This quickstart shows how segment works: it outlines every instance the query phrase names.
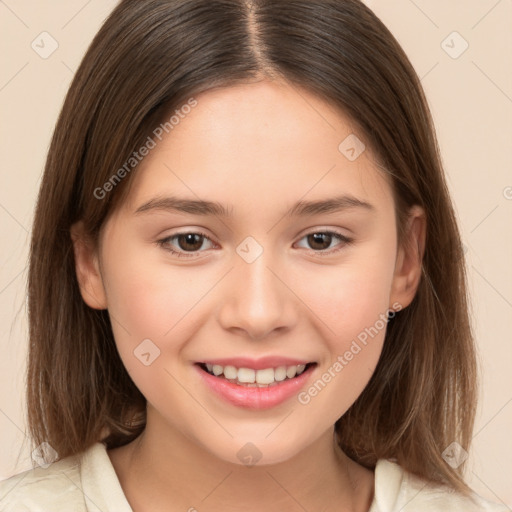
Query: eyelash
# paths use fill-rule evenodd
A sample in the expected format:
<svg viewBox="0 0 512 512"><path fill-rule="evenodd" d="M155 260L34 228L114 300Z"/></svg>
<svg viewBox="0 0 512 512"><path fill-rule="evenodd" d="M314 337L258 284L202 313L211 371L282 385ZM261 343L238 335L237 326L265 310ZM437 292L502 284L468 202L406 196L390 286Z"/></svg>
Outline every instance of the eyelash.
<svg viewBox="0 0 512 512"><path fill-rule="evenodd" d="M311 249L312 252L321 257L331 255L343 249L343 246L350 245L354 240L336 231L328 230L326 231L313 231L304 235L301 239L313 234L320 234L333 235L343 243L337 245L334 250L317 250ZM198 235L214 243L213 240L204 233L200 232L189 231L187 232L177 233L173 235L157 241L157 245L166 251L178 257L192 257L199 252L203 252L204 251L199 251L188 253L171 249L165 246L169 241L181 236L189 234Z"/></svg>

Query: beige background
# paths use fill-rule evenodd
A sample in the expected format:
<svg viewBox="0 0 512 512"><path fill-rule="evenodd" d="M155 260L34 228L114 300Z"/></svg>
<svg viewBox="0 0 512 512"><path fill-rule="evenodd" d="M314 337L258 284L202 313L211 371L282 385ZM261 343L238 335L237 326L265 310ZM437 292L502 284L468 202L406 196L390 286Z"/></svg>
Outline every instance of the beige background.
<svg viewBox="0 0 512 512"><path fill-rule="evenodd" d="M394 1L368 0L368 4L392 31L404 48L422 80L434 117L449 183L458 212L465 245L473 300L474 322L479 348L482 377L481 403L476 425L467 479L480 495L512 507L512 371L512 229L512 0L398 0ZM64 1L0 0L0 32L3 46L0 79L1 132L0 223L1 252L0 257L0 433L0 479L31 467L28 443L24 443L24 376L27 346L25 291L28 252L33 211L50 137L67 88L88 45L104 19L117 3L111 0L68 0ZM46 31L58 42L58 48L45 60L31 48L32 41L49 51L52 43Z"/></svg>

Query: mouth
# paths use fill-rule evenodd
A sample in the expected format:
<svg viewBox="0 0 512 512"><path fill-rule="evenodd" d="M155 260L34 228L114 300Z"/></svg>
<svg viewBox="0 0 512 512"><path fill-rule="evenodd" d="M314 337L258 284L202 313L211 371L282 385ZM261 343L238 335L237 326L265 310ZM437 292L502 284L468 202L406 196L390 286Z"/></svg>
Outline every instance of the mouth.
<svg viewBox="0 0 512 512"><path fill-rule="evenodd" d="M269 388L282 385L287 382L295 380L308 371L318 363L312 362L297 364L289 364L256 369L242 366L238 367L230 364L225 365L203 362L196 364L201 370L209 375L238 386L249 388Z"/></svg>
<svg viewBox="0 0 512 512"><path fill-rule="evenodd" d="M199 379L214 399L219 398L223 401L242 408L256 410L270 409L288 401L298 394L316 375L317 362L277 355L273 356L269 355L261 358L237 357L205 360L194 363Z"/></svg>

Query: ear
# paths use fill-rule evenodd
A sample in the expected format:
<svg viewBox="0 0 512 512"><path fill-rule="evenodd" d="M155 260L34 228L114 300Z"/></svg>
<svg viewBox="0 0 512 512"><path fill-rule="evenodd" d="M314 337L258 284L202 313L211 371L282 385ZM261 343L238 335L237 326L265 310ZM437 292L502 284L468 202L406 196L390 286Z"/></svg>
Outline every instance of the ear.
<svg viewBox="0 0 512 512"><path fill-rule="evenodd" d="M106 295L100 271L99 260L96 246L87 234L85 230L83 222L80 221L72 225L70 232L73 245L75 260L75 268L82 298L87 305L94 309L107 309L107 304Z"/></svg>
<svg viewBox="0 0 512 512"><path fill-rule="evenodd" d="M399 303L404 308L410 304L415 296L421 279L422 271L422 262L425 248L426 230L426 218L424 210L420 207L416 205L409 210L409 214L405 228L404 238L398 249L391 291L390 304Z"/></svg>

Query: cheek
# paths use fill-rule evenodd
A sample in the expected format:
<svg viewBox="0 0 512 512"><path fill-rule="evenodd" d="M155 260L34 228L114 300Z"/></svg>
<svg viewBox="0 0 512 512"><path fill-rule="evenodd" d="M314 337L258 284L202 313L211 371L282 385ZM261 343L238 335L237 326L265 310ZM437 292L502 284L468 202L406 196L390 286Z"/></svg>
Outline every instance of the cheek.
<svg viewBox="0 0 512 512"><path fill-rule="evenodd" d="M318 270L309 282L310 286L298 292L318 319L316 326L323 333L325 358L322 359L322 372L315 383L299 397L299 402L305 405L309 404L316 409L329 411L331 421L335 421L344 414L365 388L378 362L383 346L387 324L387 312L390 305L390 294L394 268L395 254L393 245L377 244L373 246L368 246L366 251L359 251L353 262L348 260L342 265Z"/></svg>
<svg viewBox="0 0 512 512"><path fill-rule="evenodd" d="M112 252L112 257L106 271L108 276L107 293L110 313L131 333L139 337L161 339L170 337L180 321L208 290L208 281L199 279L184 267L180 268L167 265L155 257L148 259L146 251L131 250L122 257ZM196 270L196 274L201 272Z"/></svg>
<svg viewBox="0 0 512 512"><path fill-rule="evenodd" d="M167 354L171 353L173 359L178 356L183 346L191 335L189 318L194 307L207 292L210 286L208 279L191 278L191 274L180 268L167 266L160 261L149 261L147 249L144 254L126 246L111 244L110 259L104 263L105 273L108 277L106 284L108 307L113 333L120 356L128 372L144 394L158 386L156 375L169 379L167 374L162 373Z"/></svg>
<svg viewBox="0 0 512 512"><path fill-rule="evenodd" d="M374 325L381 315L386 313L390 305L390 296L394 267L394 250L377 252L369 251L361 251L351 260L346 260L342 265L315 269L314 273L309 273L307 283L303 281L297 295L302 296L308 306L322 322L326 338L331 339L333 344L340 344L340 349L350 339L357 336L361 331Z"/></svg>

